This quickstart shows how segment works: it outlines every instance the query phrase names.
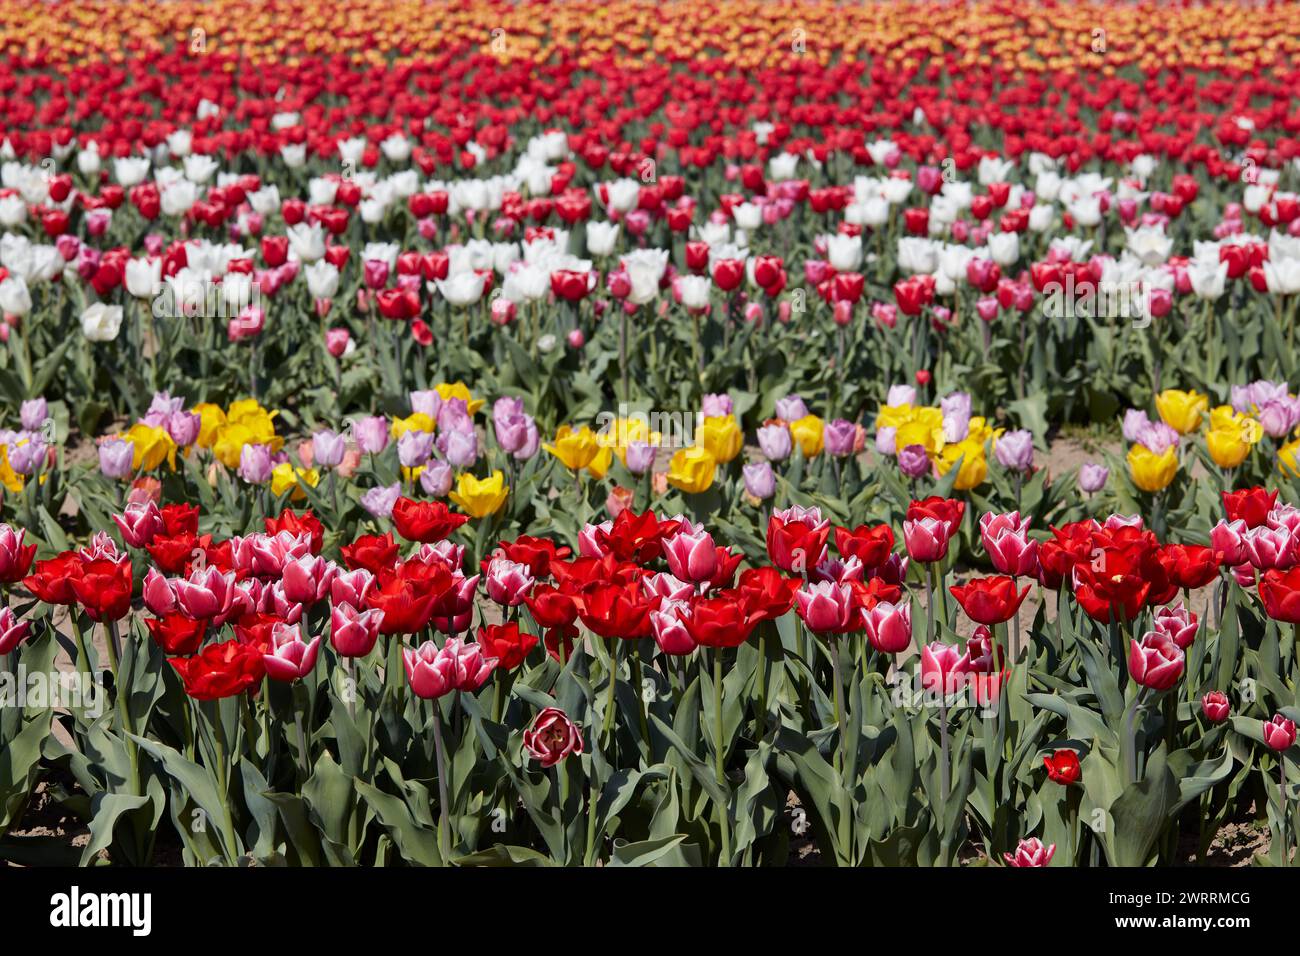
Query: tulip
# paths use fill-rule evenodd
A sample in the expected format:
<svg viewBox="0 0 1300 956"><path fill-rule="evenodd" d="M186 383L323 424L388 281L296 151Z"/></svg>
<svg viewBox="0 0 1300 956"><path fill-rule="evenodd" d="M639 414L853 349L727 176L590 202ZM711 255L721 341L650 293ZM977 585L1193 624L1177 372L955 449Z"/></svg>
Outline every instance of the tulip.
<svg viewBox="0 0 1300 956"><path fill-rule="evenodd" d="M561 709L548 707L539 712L523 735L524 747L532 758L538 761L543 768L550 768L568 756L583 753L584 749L581 731Z"/></svg>
<svg viewBox="0 0 1300 956"><path fill-rule="evenodd" d="M653 636L656 643L663 652L670 655L679 656L690 654L698 645L686 625L691 613L691 607L687 601L678 599L661 602L659 609L650 613L650 622Z"/></svg>
<svg viewBox="0 0 1300 956"><path fill-rule="evenodd" d="M1074 750L1066 749L1058 749L1050 757L1046 756L1043 759L1048 772L1049 779L1056 783L1067 786L1077 782L1081 777L1081 765L1077 754Z"/></svg>
<svg viewBox="0 0 1300 956"><path fill-rule="evenodd" d="M163 521L157 505L150 501L143 503L134 503L127 506L122 514L113 514L113 520L119 529L126 544L135 548L143 548L151 542L155 536L163 531Z"/></svg>
<svg viewBox="0 0 1300 956"><path fill-rule="evenodd" d="M1033 438L1031 433L1026 430L1009 431L994 441L994 455L1003 466L1009 470L1022 473L1030 471L1033 463Z"/></svg>
<svg viewBox="0 0 1300 956"><path fill-rule="evenodd" d="M810 630L820 634L835 634L851 632L858 629L862 623L858 617L850 588L845 584L840 584L830 581L823 581L804 586L795 595L798 613Z"/></svg>
<svg viewBox="0 0 1300 956"><path fill-rule="evenodd" d="M457 490L449 493L450 499L470 515L479 519L502 510L511 489L504 484L504 476L500 470L495 470L489 477L481 480L467 472L460 475L457 482Z"/></svg>
<svg viewBox="0 0 1300 956"><path fill-rule="evenodd" d="M331 644L342 657L366 657L374 647L379 635L384 612L376 610L357 611L349 602L335 602L331 612Z"/></svg>
<svg viewBox="0 0 1300 956"><path fill-rule="evenodd" d="M905 520L903 524L903 536L906 549L911 560L923 563L933 563L941 561L946 557L950 541L955 530L947 521L928 516L913 520Z"/></svg>
<svg viewBox="0 0 1300 956"><path fill-rule="evenodd" d="M299 624L276 623L271 630L271 651L262 655L267 676L275 680L287 682L304 678L314 669L318 655L321 637L317 636L308 642L303 639Z"/></svg>
<svg viewBox="0 0 1300 956"><path fill-rule="evenodd" d="M949 589L969 617L976 622L990 626L1007 622L1018 611L1030 589L1028 585L1017 595L1015 578L1008 576L994 576L973 579L964 585L953 585Z"/></svg>
<svg viewBox="0 0 1300 956"><path fill-rule="evenodd" d="M496 557L490 561L486 575L486 588L489 596L494 602L507 607L515 607L522 603L535 582L528 566L503 557Z"/></svg>
<svg viewBox="0 0 1300 956"><path fill-rule="evenodd" d="M1280 753L1290 749L1295 743L1297 735L1295 722L1278 713L1270 721L1262 722L1262 733L1265 744L1271 749Z"/></svg>
<svg viewBox="0 0 1300 956"><path fill-rule="evenodd" d="M1135 640L1131 641L1128 663L1130 675L1137 684L1158 692L1166 690L1173 686L1183 674L1185 664L1184 651L1169 637L1160 631L1152 631L1144 635L1141 641Z"/></svg>
<svg viewBox="0 0 1300 956"><path fill-rule="evenodd" d="M1153 452L1143 445L1138 444L1131 447L1127 457L1127 461L1132 479L1139 489L1149 492L1158 492L1167 487L1173 480L1178 468L1178 460L1175 448L1169 447L1159 454Z"/></svg>
<svg viewBox="0 0 1300 956"><path fill-rule="evenodd" d="M1198 629L1198 620L1196 615L1188 610L1180 603L1174 606L1158 608L1154 613L1153 626L1155 630L1172 640L1180 648L1184 650L1193 643Z"/></svg>
<svg viewBox="0 0 1300 956"><path fill-rule="evenodd" d="M1155 399L1157 410L1162 420L1180 434L1184 435L1196 430L1200 424L1202 416L1208 409L1209 405L1208 397L1200 393L1169 389L1158 394Z"/></svg>
<svg viewBox="0 0 1300 956"><path fill-rule="evenodd" d="M1008 853L1002 854L1008 866L1015 867L1044 867L1048 866L1056 850L1055 844L1045 846L1038 838L1028 838L1020 841L1014 854Z"/></svg>
<svg viewBox="0 0 1300 956"><path fill-rule="evenodd" d="M0 657L11 653L30 635L30 622L18 620L10 607L0 608Z"/></svg>
<svg viewBox="0 0 1300 956"><path fill-rule="evenodd" d="M991 512L981 517L980 526L982 543L995 568L1003 574L1014 576L1035 576L1038 571L1038 542L1028 537L1028 521L1022 522L1019 513L997 514Z"/></svg>
<svg viewBox="0 0 1300 956"><path fill-rule="evenodd" d="M36 544L24 545L25 529L14 530L9 524L0 524L0 584L11 584L25 577L32 565L37 548Z"/></svg>
<svg viewBox="0 0 1300 956"><path fill-rule="evenodd" d="M1109 476L1109 470L1103 466L1088 462L1081 465L1078 477L1078 483L1081 491L1087 494L1095 493L1103 488Z"/></svg>
<svg viewBox="0 0 1300 956"><path fill-rule="evenodd" d="M746 493L752 497L761 501L771 498L775 494L776 480L772 467L769 463L762 461L748 463L742 467L742 472Z"/></svg>
<svg viewBox="0 0 1300 956"><path fill-rule="evenodd" d="M1216 690L1206 693L1201 700L1201 709L1207 720L1213 723L1220 723L1227 719L1231 709L1229 700L1225 694Z"/></svg>
<svg viewBox="0 0 1300 956"><path fill-rule="evenodd" d="M901 653L912 642L912 628L910 604L896 605L882 600L870 608L862 611L866 635L872 647L879 652L891 655Z"/></svg>
<svg viewBox="0 0 1300 956"><path fill-rule="evenodd" d="M717 569L717 550L712 537L708 532L701 531L697 534L680 533L664 540L663 551L671 573L678 579L698 584L710 580Z"/></svg>

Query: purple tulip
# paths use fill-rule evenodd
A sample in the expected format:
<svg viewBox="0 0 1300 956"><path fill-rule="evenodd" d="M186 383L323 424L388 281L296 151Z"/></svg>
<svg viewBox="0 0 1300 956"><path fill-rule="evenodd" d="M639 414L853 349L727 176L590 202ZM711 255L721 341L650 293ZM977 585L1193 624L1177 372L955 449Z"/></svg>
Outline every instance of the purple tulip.
<svg viewBox="0 0 1300 956"><path fill-rule="evenodd" d="M365 509L373 518L386 518L391 516L394 505L401 494L401 483L395 483L389 486L379 486L370 489L362 495L360 502Z"/></svg>
<svg viewBox="0 0 1300 956"><path fill-rule="evenodd" d="M452 468L446 462L436 459L429 462L420 475L420 484L425 493L432 497L439 498L445 497L451 489L452 481Z"/></svg>
<svg viewBox="0 0 1300 956"><path fill-rule="evenodd" d="M134 444L130 440L118 438L110 438L99 445L98 450L101 473L106 477L112 479L122 479L131 475L134 456Z"/></svg>
<svg viewBox="0 0 1300 956"><path fill-rule="evenodd" d="M856 425L852 422L842 419L835 419L825 425L823 434L825 450L829 454L838 458L853 454L857 431Z"/></svg>
<svg viewBox="0 0 1300 956"><path fill-rule="evenodd" d="M1007 469L1024 473L1032 468L1034 451L1032 432L1022 429L1005 433L995 441L994 454L998 461Z"/></svg>
<svg viewBox="0 0 1300 956"><path fill-rule="evenodd" d="M1092 494L1102 489L1108 480L1109 470L1104 466L1089 462L1082 465L1079 472L1078 481L1080 489L1086 493Z"/></svg>
<svg viewBox="0 0 1300 956"><path fill-rule="evenodd" d="M746 492L750 495L761 500L765 500L772 497L775 491L775 475L770 464L765 461L758 461L747 464L742 468Z"/></svg>
<svg viewBox="0 0 1300 956"><path fill-rule="evenodd" d="M931 472L931 463L923 445L913 444L905 447L898 452L897 459L900 470L907 476L911 478L916 478Z"/></svg>
<svg viewBox="0 0 1300 956"><path fill-rule="evenodd" d="M792 438L789 429L785 425L775 424L760 427L757 431L757 439L761 450L764 456L771 461L782 461L790 456L792 449Z"/></svg>
<svg viewBox="0 0 1300 956"><path fill-rule="evenodd" d="M343 460L346 450L346 439L341 435L331 430L326 429L315 433L312 438L312 455L314 463L323 468L333 468L338 466Z"/></svg>
<svg viewBox="0 0 1300 956"><path fill-rule="evenodd" d="M274 466L269 447L261 444L247 444L241 450L238 473L243 480L251 484L262 484L269 480Z"/></svg>
<svg viewBox="0 0 1300 956"><path fill-rule="evenodd" d="M403 433L398 440L398 454L400 463L403 467L414 468L425 464L432 454L435 440L432 433L414 430Z"/></svg>
<svg viewBox="0 0 1300 956"><path fill-rule="evenodd" d="M386 419L381 416L368 416L355 421L352 428L353 437L361 452L368 454L378 454L386 448L389 440L389 427Z"/></svg>
<svg viewBox="0 0 1300 956"><path fill-rule="evenodd" d="M23 428L30 431L39 431L48 416L48 406L44 396L22 402L20 410L20 419Z"/></svg>
<svg viewBox="0 0 1300 956"><path fill-rule="evenodd" d="M645 441L629 441L625 449L625 458L626 466L631 473L638 476L643 474L652 467L656 456L656 449Z"/></svg>

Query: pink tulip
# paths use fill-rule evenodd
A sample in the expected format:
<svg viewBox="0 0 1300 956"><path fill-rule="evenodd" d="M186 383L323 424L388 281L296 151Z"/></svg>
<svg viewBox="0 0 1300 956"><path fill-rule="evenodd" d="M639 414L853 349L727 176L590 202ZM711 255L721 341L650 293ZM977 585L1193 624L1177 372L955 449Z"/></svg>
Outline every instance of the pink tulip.
<svg viewBox="0 0 1300 956"><path fill-rule="evenodd" d="M660 572L642 579L642 587L648 597L662 596L666 603L670 601L688 601L695 593L694 585L683 581L671 574Z"/></svg>
<svg viewBox="0 0 1300 956"><path fill-rule="evenodd" d="M1184 652L1170 637L1160 631L1152 631L1143 636L1142 641L1132 640L1128 661L1130 674L1136 683L1158 692L1166 690L1174 685L1182 675L1185 663Z"/></svg>
<svg viewBox="0 0 1300 956"><path fill-rule="evenodd" d="M1244 521L1239 519L1230 522L1221 518L1211 530L1210 537L1211 546L1222 565L1233 566L1247 562L1247 554L1244 537L1248 529Z"/></svg>
<svg viewBox="0 0 1300 956"><path fill-rule="evenodd" d="M1296 537L1286 528L1273 528L1262 526L1248 530L1243 537L1247 559L1252 566L1259 570L1280 569L1288 569L1296 564L1297 556Z"/></svg>
<svg viewBox="0 0 1300 956"><path fill-rule="evenodd" d="M1029 838L1020 841L1014 854L1004 853L1004 858L1008 866L1015 867L1046 867L1050 862L1056 850L1055 844L1045 846L1038 838Z"/></svg>
<svg viewBox="0 0 1300 956"><path fill-rule="evenodd" d="M221 572L218 568L210 566L193 571L189 578L177 579L173 584L177 605L184 614L194 620L207 620L218 626L224 623L232 608L236 576L234 572Z"/></svg>
<svg viewBox="0 0 1300 956"><path fill-rule="evenodd" d="M515 607L522 603L535 584L535 580L527 565L502 557L492 558L489 564L486 576L486 589L489 596L494 602L507 607Z"/></svg>
<svg viewBox="0 0 1300 956"><path fill-rule="evenodd" d="M403 648L403 663L413 692L422 699L434 699L440 697L454 689L452 675L455 665L454 656L448 655L437 647L432 641L426 641L414 650Z"/></svg>
<svg viewBox="0 0 1300 956"><path fill-rule="evenodd" d="M852 592L848 585L842 585L827 580L806 585L796 592L797 612L809 629L819 634L836 634L857 630L861 620L855 620Z"/></svg>
<svg viewBox="0 0 1300 956"><path fill-rule="evenodd" d="M30 622L18 620L12 610L7 607L0 610L0 655L6 655L12 652L28 637L30 630Z"/></svg>
<svg viewBox="0 0 1300 956"><path fill-rule="evenodd" d="M867 639L873 648L885 654L898 654L907 648L912 641L912 626L909 603L896 605L882 601L869 610L862 611Z"/></svg>
<svg viewBox="0 0 1300 956"><path fill-rule="evenodd" d="M684 600L665 600L656 611L652 611L649 616L653 635L658 646L664 653L678 656L690 654L697 646L685 624L685 619L690 616L690 605Z"/></svg>
<svg viewBox="0 0 1300 956"><path fill-rule="evenodd" d="M264 654L264 662L268 676L277 681L291 681L303 678L313 670L319 651L320 639L319 635L308 643L304 641L298 624L277 623L271 630L272 653Z"/></svg>
<svg viewBox="0 0 1300 956"><path fill-rule="evenodd" d="M331 582L338 570L337 566L323 558L309 553L295 558L286 562L283 568L281 580L284 595L289 601L309 606L323 598L330 589Z"/></svg>
<svg viewBox="0 0 1300 956"><path fill-rule="evenodd" d="M1028 521L1022 521L1018 512L999 514L990 512L980 518L981 541L994 566L1000 573L1013 576L1036 576L1038 572L1038 542L1028 537Z"/></svg>
<svg viewBox="0 0 1300 956"><path fill-rule="evenodd" d="M1181 601L1176 605L1155 609L1153 622L1155 630L1170 638L1180 648L1184 650L1192 644L1198 629L1198 620L1196 615L1185 608Z"/></svg>
<svg viewBox="0 0 1300 956"><path fill-rule="evenodd" d="M936 518L927 516L913 520L905 520L903 524L903 533L905 546L911 560L926 563L933 563L941 560L946 556L951 538L955 529L949 527L949 523Z"/></svg>
<svg viewBox="0 0 1300 956"><path fill-rule="evenodd" d="M144 578L142 588L143 599L146 606L153 614L162 618L176 609L176 593L172 584L156 568L150 567Z"/></svg>
<svg viewBox="0 0 1300 956"><path fill-rule="evenodd" d="M451 665L448 673L454 690L477 691L497 665L498 659L494 657L484 657L480 646L476 643L462 641L457 638L449 638L440 653L450 659Z"/></svg>
<svg viewBox="0 0 1300 956"><path fill-rule="evenodd" d="M332 603L336 605L346 603L354 607L364 606L366 598L375 583L374 575L364 567L346 572L340 571L334 575L330 583L330 594Z"/></svg>
<svg viewBox="0 0 1300 956"><path fill-rule="evenodd" d="M1201 708L1206 718L1213 723L1220 723L1228 717L1230 712L1230 702L1225 694L1217 690L1206 693L1201 700Z"/></svg>
<svg viewBox="0 0 1300 956"><path fill-rule="evenodd" d="M375 646L379 634L383 616L383 612L379 610L358 611L349 603L336 603L331 610L331 643L340 656L358 658L367 656Z"/></svg>
<svg viewBox="0 0 1300 956"><path fill-rule="evenodd" d="M155 536L164 530L164 523L158 506L151 500L146 502L129 504L121 514L113 514L113 520L119 529L126 544L134 548L143 548L152 542Z"/></svg>
<svg viewBox="0 0 1300 956"><path fill-rule="evenodd" d="M712 536L706 531L701 531L695 534L679 533L664 541L663 548L666 560L670 570L676 578L698 584L710 580L717 569L717 550Z"/></svg>
<svg viewBox="0 0 1300 956"><path fill-rule="evenodd" d="M543 768L549 768L570 755L583 753L584 746L581 731L562 710L549 706L540 712L523 735L523 746L533 758L539 761Z"/></svg>
<svg viewBox="0 0 1300 956"><path fill-rule="evenodd" d="M1271 721L1263 722L1262 726L1264 741L1269 748L1275 751L1282 752L1288 750L1294 745L1297 735L1295 722L1279 714L1275 714Z"/></svg>
<svg viewBox="0 0 1300 956"><path fill-rule="evenodd" d="M966 682L966 676L971 670L969 654L953 645L935 641L922 648L921 657L921 667L922 687L926 690L947 697L959 690Z"/></svg>

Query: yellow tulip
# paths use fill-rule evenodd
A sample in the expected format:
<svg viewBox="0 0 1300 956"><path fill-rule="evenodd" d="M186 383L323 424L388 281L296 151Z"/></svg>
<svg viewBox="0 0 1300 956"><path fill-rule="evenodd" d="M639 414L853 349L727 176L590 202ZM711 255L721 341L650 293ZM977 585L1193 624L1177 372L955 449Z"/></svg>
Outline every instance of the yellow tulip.
<svg viewBox="0 0 1300 956"><path fill-rule="evenodd" d="M1212 459L1221 468L1235 468L1243 462L1251 449L1251 444L1243 440L1240 429L1236 428L1212 429L1206 433L1207 448Z"/></svg>
<svg viewBox="0 0 1300 956"><path fill-rule="evenodd" d="M171 469L175 470L177 446L165 429L158 426L152 426L137 421L122 437L132 442L134 450L133 469L137 471L151 471L159 467L165 460ZM237 455L235 465L230 467L238 466Z"/></svg>
<svg viewBox="0 0 1300 956"><path fill-rule="evenodd" d="M1171 483L1178 469L1178 461L1176 451L1173 447L1158 455L1142 445L1136 444L1130 449L1127 458L1130 474L1137 487L1144 491L1153 492L1163 490Z"/></svg>
<svg viewBox="0 0 1300 956"><path fill-rule="evenodd" d="M468 514L478 519L499 511L506 502L510 489L505 483L502 471L496 469L488 478L480 480L468 472L458 475L457 488L449 493L449 498Z"/></svg>
<svg viewBox="0 0 1300 956"><path fill-rule="evenodd" d="M278 496L292 488L291 500L296 501L301 500L306 497L301 485L305 485L315 488L319 482L319 472L315 469L295 468L290 462L283 462L275 466L272 472L271 487L274 495Z"/></svg>
<svg viewBox="0 0 1300 956"><path fill-rule="evenodd" d="M907 403L903 405L881 407L874 426L878 429L888 427L898 428L907 423L916 420L916 409Z"/></svg>
<svg viewBox="0 0 1300 956"><path fill-rule="evenodd" d="M542 445L544 449L557 458L570 470L577 471L589 465L601 449L596 435L587 425L576 431L567 425L559 427L554 443Z"/></svg>
<svg viewBox="0 0 1300 956"><path fill-rule="evenodd" d="M8 459L7 446L0 444L0 483L9 491L16 494L23 490L25 482L24 478L13 470Z"/></svg>
<svg viewBox="0 0 1300 956"><path fill-rule="evenodd" d="M678 451L671 458L667 480L669 484L689 493L700 493L708 489L713 484L717 463L715 458L703 447L693 446Z"/></svg>
<svg viewBox="0 0 1300 956"><path fill-rule="evenodd" d="M192 412L200 415L201 421L199 434L196 442L200 448L210 448L215 440L217 431L226 423L226 414L219 406L209 403L201 403L191 408Z"/></svg>
<svg viewBox="0 0 1300 956"><path fill-rule="evenodd" d="M743 443L743 435L734 415L708 417L704 420L703 433L703 443L706 450L718 461L723 463L730 462L739 454Z"/></svg>
<svg viewBox="0 0 1300 956"><path fill-rule="evenodd" d="M1293 477L1300 477L1300 439L1296 439L1283 445L1278 452L1278 466L1280 471Z"/></svg>
<svg viewBox="0 0 1300 956"><path fill-rule="evenodd" d="M469 414L473 415L484 405L484 399L473 399L467 386L461 380L453 383L440 383L435 386L435 390L443 401L454 399L460 399L465 402Z"/></svg>
<svg viewBox="0 0 1300 956"><path fill-rule="evenodd" d="M603 444L598 447L598 451L586 467L591 474L598 479L605 476L612 462L613 456L613 447L607 444Z"/></svg>
<svg viewBox="0 0 1300 956"><path fill-rule="evenodd" d="M1156 408L1162 420L1180 434L1186 434L1195 430L1199 427L1202 417L1209 407L1208 396L1192 391L1169 389L1158 394L1155 398Z"/></svg>
<svg viewBox="0 0 1300 956"><path fill-rule="evenodd" d="M804 458L811 459L822 452L824 444L823 440L824 424L820 417L810 414L793 422L789 426L793 438L800 447Z"/></svg>
<svg viewBox="0 0 1300 956"><path fill-rule="evenodd" d="M390 427L390 432L393 438L397 439L407 432L416 431L432 433L436 430L436 423L428 414L416 412L405 418L394 418Z"/></svg>
<svg viewBox="0 0 1300 956"><path fill-rule="evenodd" d="M997 439L1005 432L1005 428L992 428L983 416L973 416L969 421L967 439L977 442L982 446L990 439Z"/></svg>
<svg viewBox="0 0 1300 956"><path fill-rule="evenodd" d="M945 445L936 460L936 466L940 475L944 475L961 459L961 466L953 486L957 490L969 490L983 483L987 476L988 467L984 443L968 438L960 442Z"/></svg>

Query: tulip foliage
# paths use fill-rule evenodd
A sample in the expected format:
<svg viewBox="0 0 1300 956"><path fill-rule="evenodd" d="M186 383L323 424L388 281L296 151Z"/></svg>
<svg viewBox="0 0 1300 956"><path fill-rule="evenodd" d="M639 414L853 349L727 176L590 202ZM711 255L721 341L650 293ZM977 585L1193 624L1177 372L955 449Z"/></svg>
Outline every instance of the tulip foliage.
<svg viewBox="0 0 1300 956"><path fill-rule="evenodd" d="M832 865L1120 866L1207 860L1223 826L1251 820L1271 834L1256 862L1288 866L1300 841L1294 723L1300 716L1300 408L1294 344L1300 298L1300 135L1295 3L1055 4L917 2L545 0L409 3L96 0L36 5L0 0L0 702L0 858L19 862L224 865L780 865L808 857ZM77 844L32 834L34 806L53 806L87 831ZM1087 435L1088 462L1060 466L1062 435Z"/></svg>
<svg viewBox="0 0 1300 956"><path fill-rule="evenodd" d="M11 668L49 668L61 648L81 676L108 669L102 700L5 710L5 827L13 827L40 775L58 768L68 804L84 813L91 835L79 858L146 863L166 833L193 864L635 865L782 864L804 840L835 865L950 865L971 860L1131 865L1178 859L1180 837L1194 834L1202 857L1219 824L1252 800L1275 834L1267 861L1286 862L1297 837L1288 772L1300 675L1300 581L1259 543L1290 528L1296 509L1258 488L1228 495L1210 546L1164 543L1137 518L1082 519L1036 533L1019 513L974 515L959 499L910 501L902 525L835 526L817 507L794 506L770 515L763 557L753 562L690 519L624 509L614 521L586 525L573 545L534 535L502 540L473 567L458 518L440 503L398 499L389 531L338 543L312 512L285 511L225 539L205 532L179 561L166 560L169 537L195 535L209 520L191 505L132 504L113 518L124 545L101 532L88 544L40 560L22 533L0 526L0 573L18 610L0 614L0 642ZM997 574L956 573L956 557L965 539ZM1211 595L1203 620L1185 602L1191 592Z"/></svg>

